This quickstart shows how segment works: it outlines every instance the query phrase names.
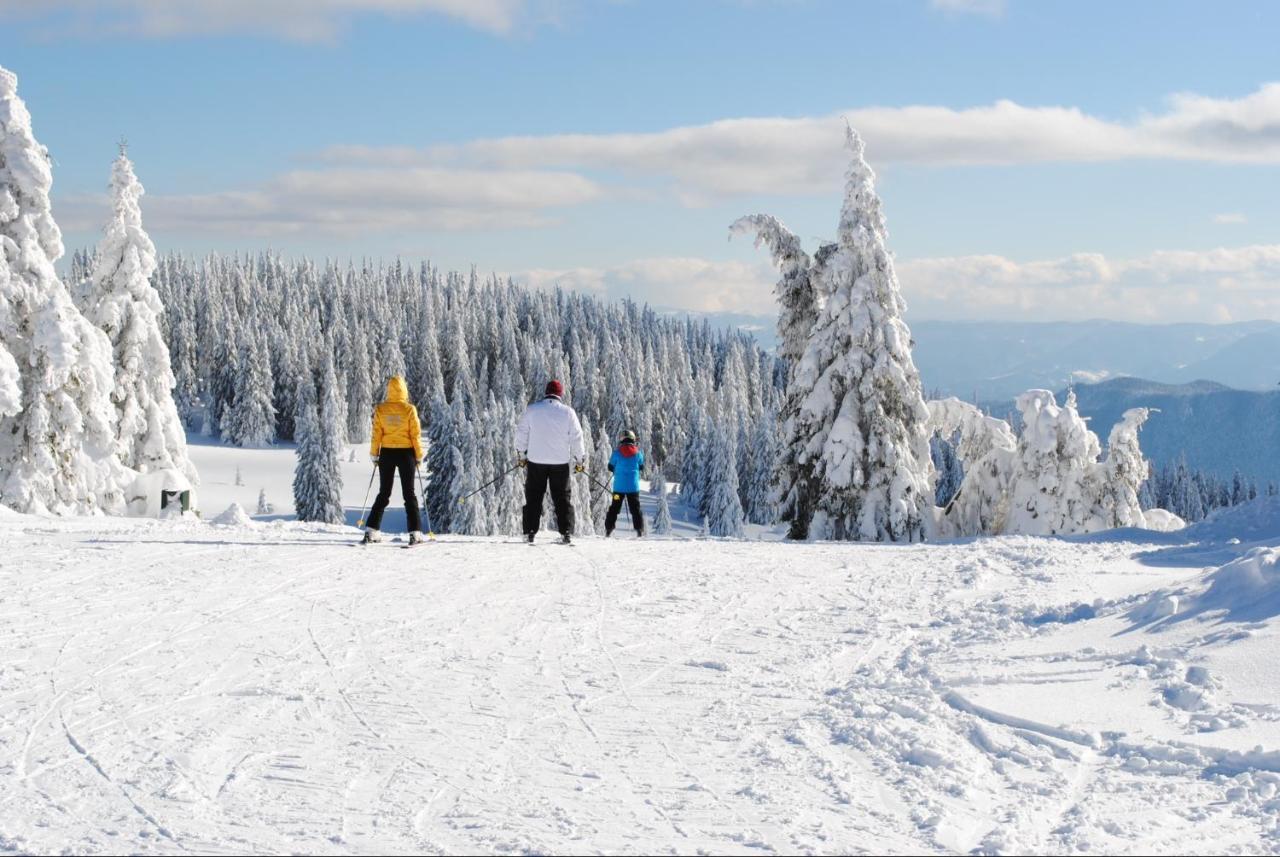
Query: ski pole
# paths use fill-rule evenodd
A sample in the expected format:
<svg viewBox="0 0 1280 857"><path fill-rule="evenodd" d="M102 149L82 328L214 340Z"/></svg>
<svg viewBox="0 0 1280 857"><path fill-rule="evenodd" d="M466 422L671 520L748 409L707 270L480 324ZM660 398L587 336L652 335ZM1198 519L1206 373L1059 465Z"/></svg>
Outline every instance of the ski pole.
<svg viewBox="0 0 1280 857"><path fill-rule="evenodd" d="M521 465L517 464L512 467L479 488L459 498L458 502L460 506L468 499L494 485L503 479L507 475L518 469Z"/></svg>
<svg viewBox="0 0 1280 857"><path fill-rule="evenodd" d="M368 513L368 499L374 479L377 473L377 464L375 463L372 470L370 480L366 491L366 495L362 504L362 514L357 523L357 527L363 527L365 523L365 519Z"/></svg>
<svg viewBox="0 0 1280 857"><path fill-rule="evenodd" d="M431 520L425 492L425 482L422 476L420 467L415 461L415 473L419 487L420 506L422 513L425 517L427 525L427 536L429 540L435 540L435 536Z"/></svg>
<svg viewBox="0 0 1280 857"><path fill-rule="evenodd" d="M585 475L589 483L607 493L612 493L612 491L607 484L596 481L592 474L583 467L576 471Z"/></svg>

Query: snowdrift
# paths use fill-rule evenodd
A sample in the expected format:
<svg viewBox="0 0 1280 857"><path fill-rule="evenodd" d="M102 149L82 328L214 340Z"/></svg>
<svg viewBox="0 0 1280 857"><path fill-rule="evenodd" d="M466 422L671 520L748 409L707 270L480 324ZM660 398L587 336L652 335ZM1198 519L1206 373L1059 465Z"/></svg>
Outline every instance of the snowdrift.
<svg viewBox="0 0 1280 857"><path fill-rule="evenodd" d="M1202 521L1188 527L1185 532L1188 541L1207 542L1226 542L1234 538L1245 543L1269 541L1280 541L1280 496L1263 496L1244 504L1233 507L1217 510Z"/></svg>

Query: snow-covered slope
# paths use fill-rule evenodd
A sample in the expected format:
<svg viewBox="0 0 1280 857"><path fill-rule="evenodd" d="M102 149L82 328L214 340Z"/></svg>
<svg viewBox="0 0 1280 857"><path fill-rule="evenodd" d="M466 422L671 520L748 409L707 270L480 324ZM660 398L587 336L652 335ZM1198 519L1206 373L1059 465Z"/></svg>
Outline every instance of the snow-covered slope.
<svg viewBox="0 0 1280 857"><path fill-rule="evenodd" d="M244 523L41 518L4 513L0 530L0 852L695 852L1008 851L1203 852L1272 850L1280 812L1280 645L1275 634L1274 555L1242 541L1268 531L1262 522L1237 537L1227 515L1181 533L1124 532L1067 539L1012 537L932 545L798 544L687 539L583 539L574 547L446 536L424 548L348 547L355 530L266 518ZM289 456L277 449L244 466L244 505L252 511L260 479ZM1212 548L1227 570L1205 569L1198 558ZM1249 521L1280 512L1260 503Z"/></svg>

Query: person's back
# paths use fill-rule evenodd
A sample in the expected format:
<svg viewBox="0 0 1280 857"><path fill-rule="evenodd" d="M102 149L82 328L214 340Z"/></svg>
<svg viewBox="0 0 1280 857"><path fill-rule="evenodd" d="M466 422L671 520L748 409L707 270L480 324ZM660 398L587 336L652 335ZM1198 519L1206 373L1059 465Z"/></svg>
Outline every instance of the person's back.
<svg viewBox="0 0 1280 857"><path fill-rule="evenodd" d="M380 477L380 489L369 515L364 543L380 541L382 516L390 501L390 495L397 472L400 478L411 545L421 542L420 512L415 491L417 468L422 458L421 427L416 408L409 400L407 385L403 377L394 375L388 381L386 398L374 408L369 452Z"/></svg>
<svg viewBox="0 0 1280 857"><path fill-rule="evenodd" d="M585 455L583 444L581 424L574 409L563 403L559 398L548 396L528 406L517 430L517 449L527 450L527 460L532 463L554 465L566 464Z"/></svg>
<svg viewBox="0 0 1280 857"><path fill-rule="evenodd" d="M621 494L635 493L640 491L640 477L645 465L645 455L634 442L624 441L612 454L609 464L609 468L613 473L613 492Z"/></svg>
<svg viewBox="0 0 1280 857"><path fill-rule="evenodd" d="M574 516L571 501L571 479L570 462L575 462L579 470L584 469L586 453L581 425L576 412L562 401L564 390L561 382L554 380L547 383L544 398L528 406L521 418L516 431L516 449L521 465L527 468L525 492L526 500L522 515L523 531L531 544L539 528L545 492L550 488L558 525L564 542L569 543L574 527Z"/></svg>
<svg viewBox="0 0 1280 857"><path fill-rule="evenodd" d="M613 497L605 518L605 535L610 538L614 530L622 503L627 503L637 537L644 535L644 521L639 499L640 479L645 467L645 455L639 448L635 432L626 429L619 437L619 444L611 456L608 467L613 474Z"/></svg>
<svg viewBox="0 0 1280 857"><path fill-rule="evenodd" d="M420 422L416 408L409 400L407 385L403 377L395 376L388 381L386 399L375 406L371 451L375 454L384 449L412 449L417 459L421 458Z"/></svg>

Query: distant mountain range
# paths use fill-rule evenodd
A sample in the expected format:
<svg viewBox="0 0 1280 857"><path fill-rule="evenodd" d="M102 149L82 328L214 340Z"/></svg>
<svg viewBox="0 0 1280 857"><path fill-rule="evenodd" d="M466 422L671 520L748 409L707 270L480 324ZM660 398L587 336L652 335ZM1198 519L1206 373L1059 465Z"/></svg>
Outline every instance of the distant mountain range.
<svg viewBox="0 0 1280 857"><path fill-rule="evenodd" d="M1174 385L1208 379L1236 389L1271 390L1280 382L1280 323L1265 321L1221 325L1207 324L1142 325L1107 321L1049 323L1005 323L921 321L911 323L915 359L927 392L985 401L1011 398L1030 388L1057 390L1073 383L1090 383L1128 375Z"/></svg>
<svg viewBox="0 0 1280 857"><path fill-rule="evenodd" d="M914 341L914 358L928 395L956 396L969 401L1005 401L1030 388L1058 390L1072 383L1089 383L1125 376L1148 379L1169 384L1181 384L1205 379L1238 389L1271 390L1280 382L1280 322L1259 321L1230 324L1185 324L1149 325L1107 321L1029 323L988 322L908 321ZM749 331L766 349L775 347L774 317L723 313L689 313L696 318Z"/></svg>

